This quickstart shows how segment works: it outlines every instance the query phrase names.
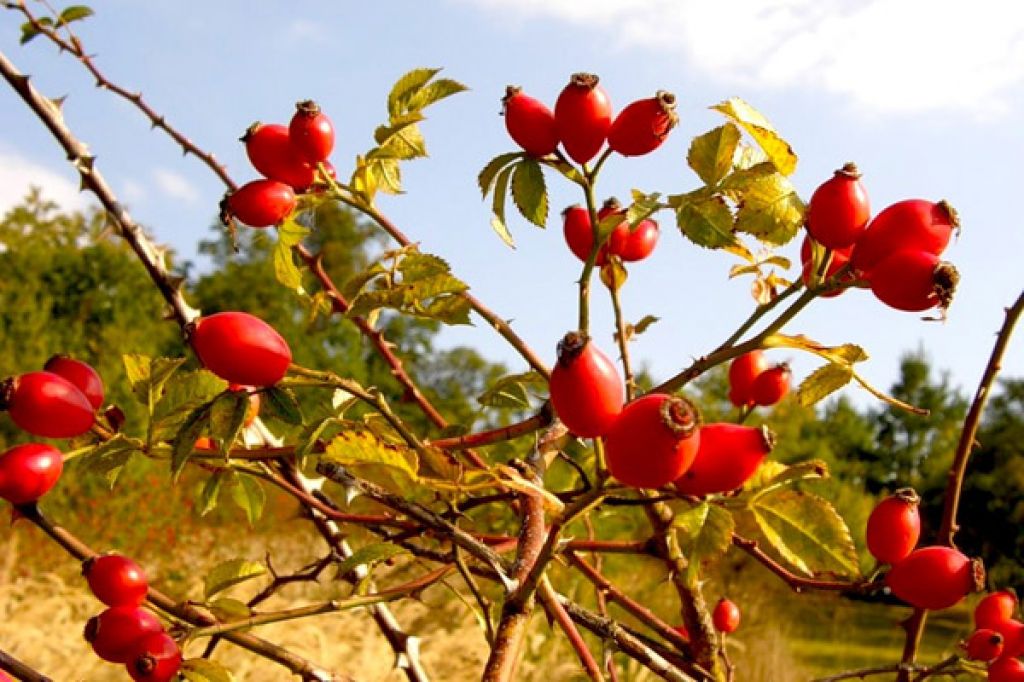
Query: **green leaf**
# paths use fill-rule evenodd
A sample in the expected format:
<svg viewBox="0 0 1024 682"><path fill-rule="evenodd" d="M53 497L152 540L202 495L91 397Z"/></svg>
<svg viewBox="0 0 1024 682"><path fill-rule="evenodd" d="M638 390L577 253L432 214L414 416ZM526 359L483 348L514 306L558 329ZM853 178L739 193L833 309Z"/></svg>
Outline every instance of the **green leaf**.
<svg viewBox="0 0 1024 682"><path fill-rule="evenodd" d="M772 461L773 466L768 467L763 465L745 487L753 490L756 495L761 495L776 488L807 480L819 480L829 477L827 463L821 460L814 459L787 466L772 460L765 460L765 465Z"/></svg>
<svg viewBox="0 0 1024 682"><path fill-rule="evenodd" d="M379 543L365 546L355 551L352 555L341 562L337 567L338 576L345 576L362 565L369 571L373 564L379 563L400 555L409 553L404 549L391 543Z"/></svg>
<svg viewBox="0 0 1024 682"><path fill-rule="evenodd" d="M279 240L275 245L272 256L275 279L286 288L300 295L306 293L302 281L302 274L295 261L291 248L283 241Z"/></svg>
<svg viewBox="0 0 1024 682"><path fill-rule="evenodd" d="M525 158L524 152L511 152L498 155L489 161L480 172L477 179L482 196L484 199L494 186L498 173L507 166L520 159Z"/></svg>
<svg viewBox="0 0 1024 682"><path fill-rule="evenodd" d="M797 397L800 404L804 406L809 406L813 405L849 383L853 377L853 369L848 365L836 363L830 363L819 368L813 372L802 381L797 391Z"/></svg>
<svg viewBox="0 0 1024 682"><path fill-rule="evenodd" d="M491 226L503 241L509 246L514 248L515 244L510 231L507 226L505 215L505 206L511 175L516 166L509 166L502 170L495 181L494 192L492 199L492 213Z"/></svg>
<svg viewBox="0 0 1024 682"><path fill-rule="evenodd" d="M227 597L221 597L210 602L207 606L217 618L223 621L235 621L250 617L252 614L251 609L243 602L239 600Z"/></svg>
<svg viewBox="0 0 1024 682"><path fill-rule="evenodd" d="M151 441L156 440L172 439L184 423L186 419L195 409L212 401L227 389L228 383L206 370L195 370L176 374L168 380L161 396L155 406L150 426Z"/></svg>
<svg viewBox="0 0 1024 682"><path fill-rule="evenodd" d="M244 559L231 559L217 565L206 575L204 582L204 595L206 600L219 593L233 586L261 576L266 574L267 570L261 562Z"/></svg>
<svg viewBox="0 0 1024 682"><path fill-rule="evenodd" d="M797 163L797 157L789 144L776 131L770 122L756 109L740 98L732 98L710 108L723 114L742 127L758 144L781 174L788 176L795 171Z"/></svg>
<svg viewBox="0 0 1024 682"><path fill-rule="evenodd" d="M418 458L415 452L409 448L385 442L375 435L366 430L353 430L340 433L328 444L323 457L329 461L352 467L363 465L380 465L402 474L412 481L418 480Z"/></svg>
<svg viewBox="0 0 1024 682"><path fill-rule="evenodd" d="M373 183L379 190L389 194L399 194L402 192L401 181L401 173L398 159L388 158L370 160L368 168L368 172L373 178Z"/></svg>
<svg viewBox="0 0 1024 682"><path fill-rule="evenodd" d="M468 90L464 84L451 79L439 79L426 85L419 89L415 93L408 101L408 107L410 111L418 111L455 94Z"/></svg>
<svg viewBox="0 0 1024 682"><path fill-rule="evenodd" d="M267 416L276 418L285 423L299 425L303 423L303 418L298 400L290 389L278 387L271 387L262 393L262 399L261 406L265 406Z"/></svg>
<svg viewBox="0 0 1024 682"><path fill-rule="evenodd" d="M300 468L304 466L306 458L312 453L315 448L317 443L327 429L342 422L333 415L331 415L318 421L314 421L302 434L296 444L295 449L295 456Z"/></svg>
<svg viewBox="0 0 1024 682"><path fill-rule="evenodd" d="M220 452L225 454L229 452L242 430L249 407L249 395L244 391L226 391L211 404L210 415L209 434L211 438L219 442Z"/></svg>
<svg viewBox="0 0 1024 682"><path fill-rule="evenodd" d="M732 233L733 215L725 201L717 197L682 202L677 211L677 224L684 236L697 245L706 248L715 249L733 245L736 241Z"/></svg>
<svg viewBox="0 0 1024 682"><path fill-rule="evenodd" d="M514 166L514 171L511 179L512 195L518 209L525 219L542 228L546 227L546 223L548 212L548 199L545 181L540 164L534 158L525 158Z"/></svg>
<svg viewBox="0 0 1024 682"><path fill-rule="evenodd" d="M777 245L786 244L796 236L803 226L805 206L790 182L779 173L753 180L743 194L736 217L735 227L737 231L748 233L766 243Z"/></svg>
<svg viewBox="0 0 1024 682"><path fill-rule="evenodd" d="M729 548L735 527L734 519L728 511L717 505L713 505L705 502L677 514L672 524L679 530L683 550L688 559L687 578L691 583L697 579L701 563L723 553Z"/></svg>
<svg viewBox="0 0 1024 682"><path fill-rule="evenodd" d="M182 661L181 673L188 682L235 682L235 678L230 671L218 662L203 658L195 658Z"/></svg>
<svg viewBox="0 0 1024 682"><path fill-rule="evenodd" d="M389 115L392 121L398 120L403 114L408 113L408 101L428 82L442 69L431 68L418 68L404 74L393 86L389 94L387 103Z"/></svg>
<svg viewBox="0 0 1024 682"><path fill-rule="evenodd" d="M384 145L393 136L408 127L425 120L425 116L418 112L412 112L392 118L389 125L381 125L376 128L374 134L374 138L378 145Z"/></svg>
<svg viewBox="0 0 1024 682"><path fill-rule="evenodd" d="M628 208L626 212L626 220L629 224L632 231L639 223L648 218L663 207L660 193L655 193L648 195L633 189L632 196L633 202Z"/></svg>
<svg viewBox="0 0 1024 682"><path fill-rule="evenodd" d="M693 139L688 152L687 159L689 165L697 174L706 185L714 185L724 178L732 169L737 147L741 136L740 130L733 123L727 123Z"/></svg>
<svg viewBox="0 0 1024 682"><path fill-rule="evenodd" d="M542 391L546 388L546 383L538 372L532 371L525 373L509 375L500 378L477 399L480 404L486 407L522 409L530 408L531 403L531 396L530 389Z"/></svg>
<svg viewBox="0 0 1024 682"><path fill-rule="evenodd" d="M112 490L117 480L123 468L135 453L139 451L136 443L128 438L123 434L117 434L113 438L98 445L78 458L79 464L87 473L103 476Z"/></svg>
<svg viewBox="0 0 1024 682"><path fill-rule="evenodd" d="M813 576L826 571L852 577L859 577L859 560L848 527L830 503L818 496L798 491L780 489L753 499L749 507L757 525L771 549L785 561L801 572Z"/></svg>
<svg viewBox="0 0 1024 682"><path fill-rule="evenodd" d="M147 356L135 354L124 354L122 358L130 385L134 394L141 403L148 406L149 412L153 414L154 407L162 395L164 385L185 362L186 358L151 358Z"/></svg>
<svg viewBox="0 0 1024 682"><path fill-rule="evenodd" d="M194 451L195 442L201 435L209 423L210 415L209 405L203 405L192 412L187 418L172 443L172 452L171 467L172 479L176 482L181 473Z"/></svg>
<svg viewBox="0 0 1024 682"><path fill-rule="evenodd" d="M94 11L90 7L82 5L74 5L66 8L59 14L59 23L68 24L72 22L81 20L94 15Z"/></svg>
<svg viewBox="0 0 1024 682"><path fill-rule="evenodd" d="M638 335L642 334L652 325L660 320L659 317L651 315L646 315L633 325L633 335Z"/></svg>
<svg viewBox="0 0 1024 682"><path fill-rule="evenodd" d="M266 495L260 482L252 476L239 474L234 477L231 491L233 500L236 504L245 514L251 527L262 515L266 499Z"/></svg>
<svg viewBox="0 0 1024 682"><path fill-rule="evenodd" d="M21 27L21 36L19 42L23 46L40 34L40 30L30 22L25 22Z"/></svg>
<svg viewBox="0 0 1024 682"><path fill-rule="evenodd" d="M198 511L200 516L204 516L213 510L217 505L221 489L225 480L231 472L224 470L219 470L210 476L206 481L199 495L198 502Z"/></svg>
<svg viewBox="0 0 1024 682"><path fill-rule="evenodd" d="M411 124L401 128L393 134L381 145L367 154L367 158L377 159L410 160L427 156L427 152L424 138L417 124Z"/></svg>

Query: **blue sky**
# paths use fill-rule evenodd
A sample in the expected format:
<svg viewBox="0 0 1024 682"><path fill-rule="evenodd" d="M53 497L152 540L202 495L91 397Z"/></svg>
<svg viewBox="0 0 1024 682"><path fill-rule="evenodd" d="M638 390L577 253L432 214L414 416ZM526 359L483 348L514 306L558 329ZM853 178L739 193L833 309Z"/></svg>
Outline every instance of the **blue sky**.
<svg viewBox="0 0 1024 682"><path fill-rule="evenodd" d="M792 144L801 161L793 180L804 197L848 159L859 163L875 211L904 198L948 199L960 210L964 234L945 253L963 274L961 288L946 324L930 323L885 307L864 291L817 303L788 328L828 344L859 342L872 355L861 372L882 388L895 380L900 352L921 346L966 389L973 391L1006 306L1024 285L1024 228L1016 205L1024 177L1018 168L1024 155L1024 8L1012 0L963 2L816 0L426 0L404 3L204 3L200 12L181 2L108 0L94 3L97 14L76 28L108 77L132 89L141 89L151 104L201 146L215 152L239 181L254 177L237 138L253 120L286 122L297 99L315 98L334 119L340 138L332 160L345 177L355 154L369 147L373 128L385 118L384 99L392 81L413 66L439 66L472 89L435 107L423 127L431 156L404 168L406 195L381 199L381 206L424 250L446 256L457 273L545 357L552 358L556 340L575 323L577 262L563 245L558 210L581 199L563 182L549 176L553 213L546 231L511 218L518 249L511 251L489 230L489 206L481 201L474 178L487 159L513 148L498 114L505 84L517 84L550 104L575 70L598 73L616 108L665 88L678 95L681 124L662 148L645 158L611 160L599 193L626 197L632 188L679 193L699 184L684 162L690 138L721 123L708 106L737 95L757 106ZM197 240L207 235L223 188L206 169L148 126L130 106L94 88L83 69L40 39L20 48L17 14L1 12L0 47L47 95L67 95L66 120L99 158L98 164L138 220L185 258L194 259ZM748 280L726 280L732 257L695 248L678 234L668 213L661 216L662 240L652 258L632 268L623 303L632 321L650 313L663 318L632 346L636 359L662 379L719 343L752 309ZM69 208L85 203L57 146L10 90L0 88L0 211L20 199L32 181ZM484 326L446 331L444 342L470 344L518 369L519 359ZM610 312L602 297L595 306L594 336L612 353ZM1008 353L1005 374L1024 376L1024 341L1018 338ZM801 378L818 363L782 351ZM796 243L781 252L794 256Z"/></svg>

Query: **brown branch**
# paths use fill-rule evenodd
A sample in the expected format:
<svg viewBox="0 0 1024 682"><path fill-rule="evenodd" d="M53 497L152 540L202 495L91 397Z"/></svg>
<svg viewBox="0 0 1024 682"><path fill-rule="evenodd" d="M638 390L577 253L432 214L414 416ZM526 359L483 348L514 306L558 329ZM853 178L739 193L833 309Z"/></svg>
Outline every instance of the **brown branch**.
<svg viewBox="0 0 1024 682"><path fill-rule="evenodd" d="M613 650L605 652L605 667L609 675L610 682L619 682L619 678ZM595 585L595 593L598 611L602 617L608 618L609 614L607 598L604 590ZM595 528L590 513L586 513L583 518L587 531L588 539L595 540ZM602 554L595 552L591 552L595 569L599 574L603 568L603 558Z"/></svg>
<svg viewBox="0 0 1024 682"><path fill-rule="evenodd" d="M558 624L569 641L588 676L594 682L602 682L604 678L599 665L588 648L574 622L562 606L548 578L544 575L538 587L538 597L550 620Z"/></svg>
<svg viewBox="0 0 1024 682"><path fill-rule="evenodd" d="M888 665L847 671L826 677L816 678L811 682L839 682L843 680L856 679L864 679L870 676L889 674L898 672L903 668L899 665Z"/></svg>
<svg viewBox="0 0 1024 682"><path fill-rule="evenodd" d="M850 593L863 593L869 591L873 584L869 582L854 583L843 581L830 581L814 579L796 575L780 564L762 550L756 540L750 540L734 534L732 538L732 544L747 553L784 581L794 592L800 593L806 590L836 591Z"/></svg>
<svg viewBox="0 0 1024 682"><path fill-rule="evenodd" d="M21 661L12 656L6 652L0 650L0 669L15 676L23 682L53 682L52 679L40 673Z"/></svg>
<svg viewBox="0 0 1024 682"><path fill-rule="evenodd" d="M446 450L464 450L512 440L535 432L548 426L552 420L550 410L547 405L541 412L521 422L476 433L467 434L462 436L438 439L429 441L429 445Z"/></svg>

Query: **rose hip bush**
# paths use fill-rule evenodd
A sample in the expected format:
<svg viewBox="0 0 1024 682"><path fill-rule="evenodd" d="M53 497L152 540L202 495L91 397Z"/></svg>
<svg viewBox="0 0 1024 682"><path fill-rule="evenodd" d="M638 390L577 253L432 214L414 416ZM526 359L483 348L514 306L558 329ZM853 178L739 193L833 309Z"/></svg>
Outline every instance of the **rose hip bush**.
<svg viewBox="0 0 1024 682"><path fill-rule="evenodd" d="M789 394L810 406L853 381L892 406L922 412L868 385L855 368L868 354L855 344L818 341L787 331L800 311L852 289L899 310L944 312L953 302L958 273L940 258L959 222L948 202L908 199L871 214L869 184L854 163L845 163L804 201L790 180L798 157L764 115L738 97L713 106L724 123L691 139L687 161L697 185L674 191L634 191L626 203L600 194L599 180L605 164L640 163L681 127L674 94L664 90L616 109L612 99L640 93L607 93L596 74L573 73L551 108L523 87L509 86L502 101L505 127L516 150L498 154L476 177L499 238L512 245L508 199L525 220L543 228L551 222L547 183L565 182L579 190L580 202L561 211L565 247L579 258L578 313L557 348L535 352L436 255L425 253L377 205L378 195L401 193L401 165L427 154L421 125L429 108L466 88L432 69L414 69L395 82L387 98L387 116L349 170L329 161L337 135L351 136L312 100L300 102L286 123L256 123L241 137L256 176L241 184L145 103L101 74L71 26L92 13L79 5L42 17L17 1L3 6L24 16L22 43L41 37L59 46L206 165L227 190L220 209L226 229L274 229L273 275L299 311L356 327L386 362L405 392L396 397L323 368L294 364L288 341L269 324L241 309L208 314L191 307L158 252L119 202L84 146L37 87L0 53L3 78L48 128L140 260L193 351L193 359L123 355L128 382L149 418L128 436L123 409L105 402L103 380L86 362L63 356L4 380L0 402L16 425L32 436L59 440L63 452L44 442L17 446L0 455L0 495L82 564L84 584L107 608L82 626L96 654L136 680L231 680L231 672L211 658L222 640L268 659L266 678L349 679L260 636L260 625L352 609L370 610L409 680L426 680L415 642L388 611L387 602L413 598L445 582L480 621L490 650L481 679L513 680L533 611L541 610L567 640L590 680L617 679L625 658L670 681L744 679L727 658L726 638L742 638L742 605L705 589L727 552L743 552L798 592L822 590L909 606L903 660L878 663L903 681L943 673L989 674L992 680L1022 680L1024 632L1012 592L992 592L975 611L977 628L958 657L917 665L917 646L928 615L987 587L982 564L955 548L957 504L979 416L1022 301L1010 308L954 459L941 528L932 544L919 547L921 525L914 490L902 489L880 503L867 523L867 548L879 564L865 576L849 528L830 503L802 485L827 474L821 461L781 464L770 456L777 437L767 428L742 424L756 410L769 410ZM267 485L295 497L309 521L310 539L323 538L332 552L307 570L280 576L264 563L234 559L207 570L203 594L164 595L132 558L93 550L39 508L71 456L107 473L112 480L129 459L140 455L166 463L175 478L190 467L205 476L197 507L209 512L228 483L250 519L260 516ZM630 361L630 342L654 321L629 322L618 296L654 249L679 249L694 259L720 249L740 260L729 274L753 277L754 308L728 339L642 394ZM478 399L485 408L515 408L522 420L477 432L445 418L424 395L381 329L381 316L409 316L453 325L469 323L476 314L520 354L527 369L494 382ZM333 201L363 214L395 243L369 267L344 282L333 282L307 244L316 208ZM664 620L601 573L599 555L607 552L658 559L677 596L672 623ZM352 587L347 597L276 612L256 608L286 583L314 580L330 565ZM686 385L714 367L727 365L733 420L707 423ZM794 377L778 350L815 354L823 364L807 377ZM567 566L598 593L596 609L569 590L559 566ZM220 593L269 575L273 579L246 603ZM590 307L608 304L615 311L615 330L591 329ZM398 400L416 404L431 428L414 427L392 408ZM617 535L614 515L632 515L645 529L641 535ZM772 249L802 239L800 271ZM41 677L25 664L3 656L0 667L30 680ZM346 533L357 526L376 539L352 547ZM609 615L608 601L630 614L628 624ZM405 566L413 577L401 582L385 566ZM664 223L674 223L679 234L660 236Z"/></svg>

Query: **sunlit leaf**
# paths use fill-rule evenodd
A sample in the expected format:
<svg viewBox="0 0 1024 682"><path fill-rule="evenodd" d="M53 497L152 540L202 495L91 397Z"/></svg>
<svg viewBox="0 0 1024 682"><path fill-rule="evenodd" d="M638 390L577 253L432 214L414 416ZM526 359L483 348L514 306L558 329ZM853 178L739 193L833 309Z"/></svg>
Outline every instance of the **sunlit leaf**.
<svg viewBox="0 0 1024 682"><path fill-rule="evenodd" d="M672 525L678 529L683 550L688 559L687 576L691 582L696 580L701 563L725 552L730 545L735 524L731 513L717 505L713 505L705 502L676 514Z"/></svg>
<svg viewBox="0 0 1024 682"><path fill-rule="evenodd" d="M790 175L795 171L797 163L797 157L789 144L777 132L769 121L756 109L740 98L732 98L710 108L722 113L744 129L758 144L782 175Z"/></svg>
<svg viewBox="0 0 1024 682"><path fill-rule="evenodd" d="M848 364L830 363L819 368L806 377L801 383L797 391L797 397L800 404L806 406L811 406L848 384L853 379L853 370Z"/></svg>
<svg viewBox="0 0 1024 682"><path fill-rule="evenodd" d="M180 672L188 682L235 682L235 678L230 671L217 661L204 658L195 658L183 660Z"/></svg>
<svg viewBox="0 0 1024 682"><path fill-rule="evenodd" d="M233 586L261 576L266 574L267 570L262 563L245 559L232 559L216 565L206 576L204 580L204 594L206 599Z"/></svg>
<svg viewBox="0 0 1024 682"><path fill-rule="evenodd" d="M365 546L357 550L349 557L338 564L337 569L338 575L344 576L362 566L367 573L374 564L386 561L400 555L409 553L408 551L394 544L386 543L379 543Z"/></svg>
<svg viewBox="0 0 1024 682"><path fill-rule="evenodd" d="M733 223L733 213L720 197L712 197L707 199L698 199L682 203L677 210L677 224L684 236L699 246L715 249L731 245L736 241L732 233Z"/></svg>
<svg viewBox="0 0 1024 682"><path fill-rule="evenodd" d="M398 79L391 89L388 98L388 112L392 121L399 119L403 114L408 113L408 102L415 94L441 70L437 68L418 68L408 72Z"/></svg>
<svg viewBox="0 0 1024 682"><path fill-rule="evenodd" d="M524 158L524 153L520 152L512 152L499 155L492 159L480 172L477 179L482 196L485 198L494 186L497 177L500 171L519 159Z"/></svg>
<svg viewBox="0 0 1024 682"><path fill-rule="evenodd" d="M734 157L741 135L740 131L733 123L727 123L693 139L690 146L687 157L688 163L706 185L716 184L732 170Z"/></svg>
<svg viewBox="0 0 1024 682"><path fill-rule="evenodd" d="M477 399L480 404L487 407L524 409L530 407L531 390L536 391L546 389L546 383L538 372L532 371L525 373L505 376L498 379Z"/></svg>
<svg viewBox="0 0 1024 682"><path fill-rule="evenodd" d="M242 474L234 476L231 492L233 501L245 514L250 525L254 525L262 515L266 500L266 494L260 482L256 478Z"/></svg>
<svg viewBox="0 0 1024 682"><path fill-rule="evenodd" d="M752 235L760 240L773 245L783 245L792 240L799 232L803 225L805 206L790 182L778 173L755 179L743 193L736 216L735 229Z"/></svg>
<svg viewBox="0 0 1024 682"><path fill-rule="evenodd" d="M534 158L525 158L515 165L511 180L512 195L516 205L523 217L530 222L540 227L545 227L548 213L548 199L545 181L540 165Z"/></svg>
<svg viewBox="0 0 1024 682"><path fill-rule="evenodd" d="M354 430L340 433L329 443L323 456L326 460L347 466L357 466L363 464L380 465L399 472L413 481L418 480L418 459L416 453L411 449L387 443L368 431Z"/></svg>

